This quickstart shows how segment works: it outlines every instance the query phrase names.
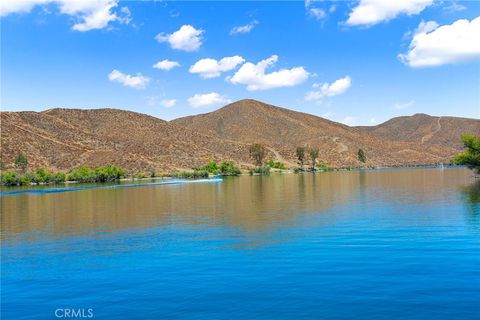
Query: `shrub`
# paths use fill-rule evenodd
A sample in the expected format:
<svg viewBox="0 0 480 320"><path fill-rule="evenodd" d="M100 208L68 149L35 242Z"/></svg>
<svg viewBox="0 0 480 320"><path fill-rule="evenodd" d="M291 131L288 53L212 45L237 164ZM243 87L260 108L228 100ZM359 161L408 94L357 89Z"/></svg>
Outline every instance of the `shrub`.
<svg viewBox="0 0 480 320"><path fill-rule="evenodd" d="M366 158L366 157L365 153L363 149L359 149L358 152L358 160L362 162L363 163L365 163L367 159Z"/></svg>
<svg viewBox="0 0 480 320"><path fill-rule="evenodd" d="M254 160L256 165L258 166L262 166L264 158L266 154L266 149L264 145L258 143L254 143L256 144L251 145L249 149L250 157Z"/></svg>
<svg viewBox="0 0 480 320"><path fill-rule="evenodd" d="M270 167L268 166L263 166L261 167L257 167L249 170L250 175L256 174L265 175L269 175L270 173Z"/></svg>
<svg viewBox="0 0 480 320"><path fill-rule="evenodd" d="M461 139L463 143L466 150L459 154L454 157L452 163L460 165L465 165L469 168L475 170L480 175L480 136L470 135L462 135Z"/></svg>
<svg viewBox="0 0 480 320"><path fill-rule="evenodd" d="M305 148L300 146L296 148L296 155L298 160L299 166L303 169L305 157Z"/></svg>
<svg viewBox="0 0 480 320"><path fill-rule="evenodd" d="M20 184L20 180L19 177L15 171L9 170L10 171L5 171L0 173L0 179L1 185L8 186L13 186L18 185Z"/></svg>
<svg viewBox="0 0 480 320"><path fill-rule="evenodd" d="M330 170L330 169L327 165L323 163L319 163L317 167L319 171L320 170L324 170L325 171Z"/></svg>
<svg viewBox="0 0 480 320"><path fill-rule="evenodd" d="M284 164L280 162L276 162L272 160L268 160L266 163L266 165L272 168L278 169L285 170L286 168Z"/></svg>
<svg viewBox="0 0 480 320"><path fill-rule="evenodd" d="M209 173L214 174L218 174L219 170L218 166L216 161L211 161L206 165L198 169L200 170L204 170L208 172Z"/></svg>
<svg viewBox="0 0 480 320"><path fill-rule="evenodd" d="M222 162L220 165L219 171L221 175L226 176L236 176L240 174L241 172L241 170L237 167L235 166L233 162L227 162Z"/></svg>
<svg viewBox="0 0 480 320"><path fill-rule="evenodd" d="M209 174L206 170L195 170L191 171L184 171L176 172L172 173L172 177L175 177L185 179L193 179L204 178L208 178Z"/></svg>
<svg viewBox="0 0 480 320"><path fill-rule="evenodd" d="M21 154L18 154L14 161L15 165L15 167L21 170L23 171L21 172L25 172L25 171L28 165L28 160L26 156L24 154L20 153Z"/></svg>
<svg viewBox="0 0 480 320"><path fill-rule="evenodd" d="M75 169L71 170L67 175L67 179L68 181L87 182L95 182L96 179L94 170L86 166L82 166L82 167Z"/></svg>
<svg viewBox="0 0 480 320"><path fill-rule="evenodd" d="M68 174L66 178L68 181L87 182L104 182L115 181L120 179L124 177L125 173L123 168L118 167L114 165L107 165L109 166L99 167L92 169L86 166L71 170Z"/></svg>

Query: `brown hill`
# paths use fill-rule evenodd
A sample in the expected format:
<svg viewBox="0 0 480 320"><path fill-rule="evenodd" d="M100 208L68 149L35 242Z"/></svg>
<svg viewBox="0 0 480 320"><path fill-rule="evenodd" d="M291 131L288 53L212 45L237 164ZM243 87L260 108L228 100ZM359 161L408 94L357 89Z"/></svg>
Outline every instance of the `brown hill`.
<svg viewBox="0 0 480 320"><path fill-rule="evenodd" d="M412 116L404 116L393 118L379 125L370 127L357 127L378 137L385 139L412 142L423 145L435 145L461 150L463 146L459 138L463 134L475 134L480 135L480 120L476 119L472 119L455 117L438 117L425 114L416 114Z"/></svg>
<svg viewBox="0 0 480 320"><path fill-rule="evenodd" d="M431 138L425 138L423 145L414 140L398 139L394 136L387 138L371 128L353 128L311 115L269 105L253 100L242 100L210 113L182 118L168 122L149 116L133 112L111 109L80 110L76 109L53 109L41 112L1 112L1 157L7 168L13 166L14 157L20 152L26 153L32 168L42 166L48 168L66 170L85 164L94 166L112 163L120 165L131 171L154 169L167 171L201 165L210 160L232 160L243 167L252 166L248 153L249 144L257 142L265 144L269 151L268 158L282 161L295 166L295 147L300 146L314 146L320 148L320 160L331 166L359 166L356 153L360 147L365 150L368 160L367 165L380 166L412 165L446 163L458 149L458 143L450 139L440 139L435 135L441 131L458 137L459 133L453 119L448 126L441 120L442 130L433 133ZM478 120L463 119L476 124Z"/></svg>

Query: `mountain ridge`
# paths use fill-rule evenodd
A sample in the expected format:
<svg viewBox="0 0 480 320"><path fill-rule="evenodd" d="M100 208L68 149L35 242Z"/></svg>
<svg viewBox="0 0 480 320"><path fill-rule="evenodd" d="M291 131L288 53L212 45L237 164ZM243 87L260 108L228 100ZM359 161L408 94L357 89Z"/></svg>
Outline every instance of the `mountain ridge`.
<svg viewBox="0 0 480 320"><path fill-rule="evenodd" d="M94 166L112 163L123 166L130 171L154 170L165 171L189 168L203 164L211 160L223 161L230 160L243 167L249 167L253 165L248 153L248 146L253 143L263 143L268 149L267 159L285 162L289 166L296 166L295 147L300 146L320 148L320 161L333 167L362 166L356 155L359 148L364 149L368 158L366 166L383 166L421 165L446 163L461 147L459 132L480 134L480 120L464 118L427 116L426 120L418 121L418 115L393 118L379 125L370 127L352 127L313 115L275 106L251 99L244 99L207 113L183 117L168 121L141 113L111 108L87 109L53 108L38 112L27 111L17 112L1 112L2 127L1 146L2 160L7 168L12 168L14 156L21 152L27 154L32 168L40 166L58 170L68 170L83 164ZM436 128L434 121L440 121L441 129ZM417 142L422 137L424 142Z"/></svg>

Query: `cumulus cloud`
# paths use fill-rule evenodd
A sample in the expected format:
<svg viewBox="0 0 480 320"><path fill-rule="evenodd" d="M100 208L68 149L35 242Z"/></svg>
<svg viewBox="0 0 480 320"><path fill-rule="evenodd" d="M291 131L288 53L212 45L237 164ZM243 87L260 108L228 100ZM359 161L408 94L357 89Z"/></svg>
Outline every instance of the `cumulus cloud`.
<svg viewBox="0 0 480 320"><path fill-rule="evenodd" d="M108 79L111 81L120 83L124 85L125 86L137 89L144 89L150 80L149 78L144 76L139 73L135 75L131 75L123 73L122 72L115 69L108 75Z"/></svg>
<svg viewBox="0 0 480 320"><path fill-rule="evenodd" d="M0 3L0 16L5 16L14 13L29 13L35 6L42 5L47 5L53 3L57 5L61 14L65 14L74 17L76 21L73 25L71 29L82 32L97 29L102 29L108 26L110 22L116 21L117 22L127 24L131 22L130 13L127 7L123 7L115 11L118 5L118 0L86 0L82 1L78 0L2 0Z"/></svg>
<svg viewBox="0 0 480 320"><path fill-rule="evenodd" d="M401 14L412 15L418 14L433 3L433 0L406 0L396 1L374 0L360 0L359 4L352 10L346 23L347 25L356 26L369 26L393 19Z"/></svg>
<svg viewBox="0 0 480 320"><path fill-rule="evenodd" d="M397 55L402 62L411 67L431 67L480 59L480 16L470 21L464 19L460 19L449 25L439 26L435 21L421 22L414 34L407 53Z"/></svg>
<svg viewBox="0 0 480 320"><path fill-rule="evenodd" d="M341 78L330 84L328 83L319 84L321 83L314 83L312 87L316 90L308 91L305 97L305 100L310 101L319 101L325 97L329 97L339 95L344 93L351 85L351 78L348 76Z"/></svg>
<svg viewBox="0 0 480 320"><path fill-rule="evenodd" d="M401 110L406 109L414 105L415 103L415 101L411 100L411 101L404 103L395 103L394 108L398 110Z"/></svg>
<svg viewBox="0 0 480 320"><path fill-rule="evenodd" d="M248 33L252 31L255 26L259 23L257 20L256 20L244 25L240 26L236 26L231 29L230 34L232 35L237 34Z"/></svg>
<svg viewBox="0 0 480 320"><path fill-rule="evenodd" d="M188 102L191 107L196 108L208 107L214 105L224 104L232 102L231 101L231 100L215 92L210 92L212 93L200 94L196 94L188 99Z"/></svg>
<svg viewBox="0 0 480 320"><path fill-rule="evenodd" d="M225 57L219 61L210 58L202 59L198 61L188 69L190 73L199 74L203 78L214 78L220 76L221 72L224 72L232 70L240 64L246 60L240 56L236 55L237 56Z"/></svg>
<svg viewBox="0 0 480 320"><path fill-rule="evenodd" d="M168 108L170 108L176 105L177 100L175 99L164 99L160 101L160 103L163 107Z"/></svg>
<svg viewBox="0 0 480 320"><path fill-rule="evenodd" d="M233 76L228 79L231 83L236 84L246 85L248 90L252 91L269 89L283 87L291 87L299 84L305 81L309 77L309 73L302 67L296 67L289 69L283 69L269 73L266 73L266 68L274 65L278 60L278 55L272 55L272 56L255 64L250 62L243 64L237 72Z"/></svg>
<svg viewBox="0 0 480 320"><path fill-rule="evenodd" d="M154 68L167 71L171 70L171 69L176 67L180 67L180 64L176 61L171 61L167 59L160 61L153 65L153 69Z"/></svg>
<svg viewBox="0 0 480 320"><path fill-rule="evenodd" d="M202 43L202 35L204 32L204 30L198 29L190 25L182 25L180 29L170 34L162 33L157 34L155 38L160 43L166 42L170 44L171 48L173 49L191 52L192 51L197 51L201 47Z"/></svg>

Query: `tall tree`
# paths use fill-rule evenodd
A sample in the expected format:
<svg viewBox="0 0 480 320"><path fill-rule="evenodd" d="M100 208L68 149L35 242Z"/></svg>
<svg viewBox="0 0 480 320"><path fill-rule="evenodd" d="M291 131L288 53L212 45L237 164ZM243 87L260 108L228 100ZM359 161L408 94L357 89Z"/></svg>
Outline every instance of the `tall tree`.
<svg viewBox="0 0 480 320"><path fill-rule="evenodd" d="M16 168L21 170L24 174L26 170L28 165L28 160L26 156L24 154L20 153L21 154L18 154L14 161L15 165Z"/></svg>
<svg viewBox="0 0 480 320"><path fill-rule="evenodd" d="M261 144L256 143L252 145L251 145L249 150L250 154L250 157L254 160L256 165L258 166L262 166L266 154L266 150L264 146Z"/></svg>
<svg viewBox="0 0 480 320"><path fill-rule="evenodd" d="M358 160L364 163L365 163L367 159L366 160L366 156L364 150L360 148L358 151Z"/></svg>
<svg viewBox="0 0 480 320"><path fill-rule="evenodd" d="M309 153L311 161L311 167L312 171L315 171L316 158L317 160L319 153L319 149L315 147L316 148L311 148L309 149Z"/></svg>
<svg viewBox="0 0 480 320"><path fill-rule="evenodd" d="M300 146L296 148L296 154L298 161L299 164L302 169L303 169L304 162L305 158L305 148Z"/></svg>
<svg viewBox="0 0 480 320"><path fill-rule="evenodd" d="M480 174L480 136L470 135L462 135L461 139L462 139L464 146L467 149L454 157L452 162L455 164L464 165L471 169L475 170L477 174Z"/></svg>

